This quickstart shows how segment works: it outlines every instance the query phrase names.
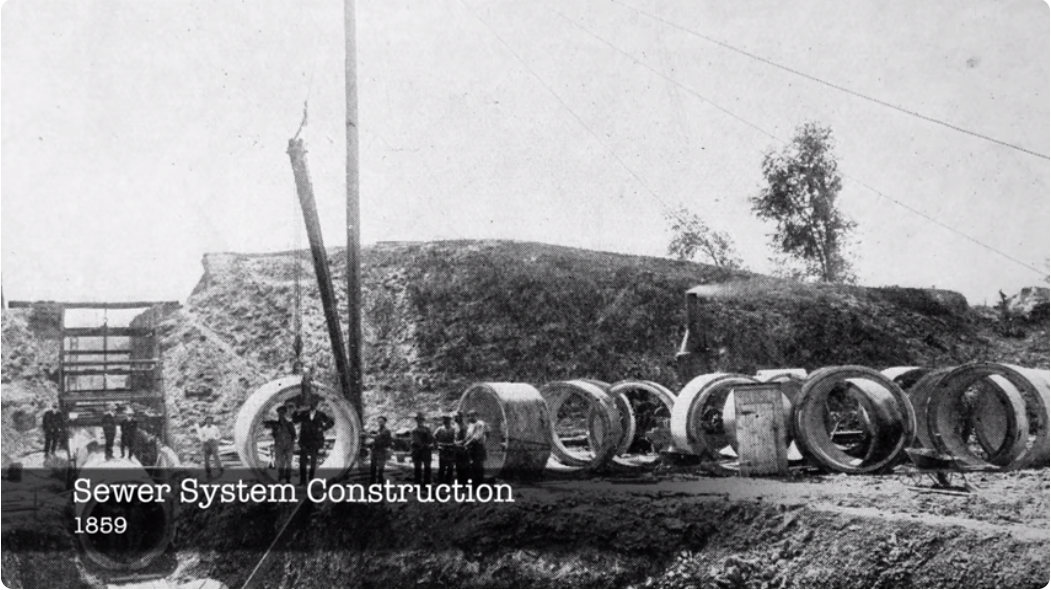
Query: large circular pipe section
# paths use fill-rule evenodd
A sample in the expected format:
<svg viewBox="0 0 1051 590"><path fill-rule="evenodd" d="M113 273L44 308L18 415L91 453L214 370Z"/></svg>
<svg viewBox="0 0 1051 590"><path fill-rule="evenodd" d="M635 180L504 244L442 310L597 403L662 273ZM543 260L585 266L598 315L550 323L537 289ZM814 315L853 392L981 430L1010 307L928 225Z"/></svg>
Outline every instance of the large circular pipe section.
<svg viewBox="0 0 1051 590"><path fill-rule="evenodd" d="M824 367L810 375L803 387L793 412L793 423L797 445L801 453L811 461L830 470L845 473L873 473L884 469L890 465L913 439L916 428L913 409L905 393L892 380L875 370L860 366ZM869 437L864 453L848 454L847 450L834 443L829 428L829 413L827 405L834 390L841 393L844 400L850 400L857 404L856 420Z"/></svg>
<svg viewBox="0 0 1051 590"><path fill-rule="evenodd" d="M487 477L508 476L530 477L543 471L551 453L551 428L547 405L537 388L525 383L489 383L472 384L459 399L458 411L465 414L471 410L475 410L488 427L484 468Z"/></svg>
<svg viewBox="0 0 1051 590"><path fill-rule="evenodd" d="M550 382L541 388L540 392L547 404L549 415L552 451L558 461L564 465L572 467L584 467L595 469L605 466L615 455L623 437L621 414L612 398L608 395L605 389L595 382L584 380ZM588 412L586 423L590 454L569 451L557 433L558 415L563 405L569 398L579 398L587 404Z"/></svg>
<svg viewBox="0 0 1051 590"><path fill-rule="evenodd" d="M922 367L906 366L886 368L881 373L899 386L902 390L911 395L911 391L921 379L932 372L932 369Z"/></svg>
<svg viewBox="0 0 1051 590"><path fill-rule="evenodd" d="M259 480L265 483L273 483L277 480L268 468L270 461L260 456L260 443L271 438L270 429L264 425L264 421L276 420L276 408L301 395L301 375L291 375L266 383L251 394L239 410L234 427L235 448L243 464L248 467ZM313 394L320 399L319 409L331 417L335 423L332 430L336 434L333 446L317 467L316 478L335 479L347 473L357 460L360 446L361 420L348 400L332 389L315 382L311 385Z"/></svg>
<svg viewBox="0 0 1051 590"><path fill-rule="evenodd" d="M923 405L918 438L927 447L952 456L960 463L974 467L998 467L1006 471L1029 466L1046 466L1048 462L1049 387L1046 372L1003 363L971 363L931 374L919 382L915 388L917 401ZM985 455L979 455L969 443L971 432Z"/></svg>
<svg viewBox="0 0 1051 590"><path fill-rule="evenodd" d="M723 407L731 389L736 386L759 383L757 379L744 375L719 373L698 376L691 380L676 397L671 416L671 434L676 449L685 453L697 455L715 455L730 442L723 429L722 417Z"/></svg>
<svg viewBox="0 0 1051 590"><path fill-rule="evenodd" d="M669 418L674 407L676 396L671 390L653 381L637 380L623 380L612 385L609 390L609 394L617 404L618 410L626 407L629 413L625 414L622 409L622 422L626 414L629 418L630 431L626 431L621 444L617 450L617 455L626 454L637 436L646 436L647 425L652 428L652 424L643 424L640 433L638 421L647 419L635 412L628 394L634 392L642 392L657 401L656 410L652 413L657 414L661 409L665 410ZM670 437L670 430L665 435Z"/></svg>
<svg viewBox="0 0 1051 590"><path fill-rule="evenodd" d="M621 436L614 456L625 454L628 450L632 443L636 434L635 414L631 405L627 398L614 395L611 391L611 385L607 382L591 379L581 379L580 381L592 384L602 389L612 400L618 412L621 429Z"/></svg>
<svg viewBox="0 0 1051 590"><path fill-rule="evenodd" d="M75 513L85 530L88 519L122 518L127 528L122 532L82 532L77 535L85 556L91 562L105 569L129 571L142 570L167 550L174 533L173 513L175 500L172 496L160 502L117 501L112 499L99 503L93 494L86 502L75 502ZM93 488L101 484L113 486L152 486L155 482L137 460L116 458L106 460L103 452L85 453L85 462L77 477L89 479Z"/></svg>

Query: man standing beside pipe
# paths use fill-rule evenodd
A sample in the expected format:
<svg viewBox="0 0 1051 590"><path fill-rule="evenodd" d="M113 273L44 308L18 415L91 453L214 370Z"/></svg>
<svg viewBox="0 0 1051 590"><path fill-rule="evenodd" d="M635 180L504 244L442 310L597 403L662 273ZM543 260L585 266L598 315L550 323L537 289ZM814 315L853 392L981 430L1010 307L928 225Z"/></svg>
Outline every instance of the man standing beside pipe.
<svg viewBox="0 0 1051 590"><path fill-rule="evenodd" d="M469 467L469 459L465 441L466 437L467 427L464 422L464 414L458 411L452 416L455 423L455 443L454 447L455 473L456 482L462 484L466 484L470 478Z"/></svg>
<svg viewBox="0 0 1051 590"><path fill-rule="evenodd" d="M469 461L469 472L472 485L476 487L484 483L484 466L487 455L485 443L487 435L487 426L484 421L478 418L478 411L471 409L467 413L468 426L464 441Z"/></svg>
<svg viewBox="0 0 1051 590"><path fill-rule="evenodd" d="M452 426L452 417L447 414L442 416L442 425L434 432L434 440L437 445L439 457L438 480L439 484L453 484L453 468L456 452L455 446L456 440L456 433Z"/></svg>
<svg viewBox="0 0 1051 590"><path fill-rule="evenodd" d="M426 418L423 413L418 413L415 417L417 425L411 435L411 453L414 469L414 484L419 485L429 485L431 481L431 464L434 436L430 429L425 425Z"/></svg>
<svg viewBox="0 0 1051 590"><path fill-rule="evenodd" d="M203 425L197 427L198 436L202 446L202 453L204 457L204 465L207 478L211 479L211 466L210 459L214 457L221 476L224 470L219 454L218 449L220 434L218 427L214 425L212 416L207 416Z"/></svg>
<svg viewBox="0 0 1051 590"><path fill-rule="evenodd" d="M321 449L324 445L324 432L334 426L334 421L318 409L319 403L317 399L311 399L308 409L301 409L293 415L292 422L301 424L299 436L300 458L300 478L299 485L306 485L315 475L318 457Z"/></svg>
<svg viewBox="0 0 1051 590"><path fill-rule="evenodd" d="M278 474L278 481L291 483L292 471L292 457L295 444L296 431L294 425L288 416L288 409L282 405L277 408L278 419L264 421L264 425L270 428L274 439L273 450L274 461Z"/></svg>
<svg viewBox="0 0 1051 590"><path fill-rule="evenodd" d="M383 415L377 418L378 425L378 429L373 438L371 445L370 474L370 484L386 482L384 477L385 466L389 456L389 450L393 443L393 437L390 431L386 427L387 419Z"/></svg>

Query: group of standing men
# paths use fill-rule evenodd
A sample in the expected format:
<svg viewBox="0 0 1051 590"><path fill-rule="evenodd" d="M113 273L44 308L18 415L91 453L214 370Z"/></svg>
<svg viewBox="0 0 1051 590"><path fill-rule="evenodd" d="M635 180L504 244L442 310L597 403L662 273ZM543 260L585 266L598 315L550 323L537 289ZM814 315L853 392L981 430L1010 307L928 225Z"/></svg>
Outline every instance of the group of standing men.
<svg viewBox="0 0 1051 590"><path fill-rule="evenodd" d="M415 418L417 425L411 432L411 457L414 469L414 482L418 485L428 485L432 483L431 455L436 447L439 454L437 484L451 484L455 481L464 484L480 485L484 479L484 467L486 456L487 425L478 416L477 410L469 410L466 414L467 424L462 413L441 416L442 424L433 432L426 426L426 416L419 412ZM384 472L393 442L393 436L386 426L387 418L381 415L377 420L379 429L374 433L371 445L371 471L370 483L380 483L385 481Z"/></svg>
<svg viewBox="0 0 1051 590"><path fill-rule="evenodd" d="M138 423L131 408L125 408L119 421L112 405L107 407L101 418L101 424L104 440L105 456L107 460L114 458L114 447L118 425L121 431L120 446L120 456L130 458L136 456L136 446ZM68 417L56 402L43 416L42 425L45 437L44 448L45 457L54 455L60 447L68 451Z"/></svg>
<svg viewBox="0 0 1051 590"><path fill-rule="evenodd" d="M115 410L108 406L101 419L105 445L105 456L107 460L114 458L113 448L115 443L117 426L121 428L120 447L120 456L131 458L136 456L137 446L138 422L135 417L134 411L130 408L123 408L120 420L117 419Z"/></svg>
<svg viewBox="0 0 1051 590"><path fill-rule="evenodd" d="M334 420L319 409L319 401L315 398L308 405L297 407L290 402L277 407L277 419L264 421L264 425L270 428L274 441L272 453L279 481L291 483L292 475L292 458L297 439L296 425L299 425L298 439L299 451L299 485L304 485L315 476L319 455L325 444L325 432L334 426Z"/></svg>

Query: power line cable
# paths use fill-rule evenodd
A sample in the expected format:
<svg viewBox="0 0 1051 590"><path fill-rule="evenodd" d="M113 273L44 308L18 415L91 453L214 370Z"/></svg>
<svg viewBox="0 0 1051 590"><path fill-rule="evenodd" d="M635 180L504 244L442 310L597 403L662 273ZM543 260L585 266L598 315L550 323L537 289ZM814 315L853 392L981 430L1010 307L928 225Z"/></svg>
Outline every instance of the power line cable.
<svg viewBox="0 0 1051 590"><path fill-rule="evenodd" d="M688 223L679 216L677 211L669 205L631 168L608 146L598 136L587 124L553 89L542 77L537 74L521 56L502 38L488 22L483 19L463 0L458 1L470 12L472 16L486 27L489 31L505 48L511 55L515 57L525 70L535 78L559 103L593 138L601 146L659 203L664 207L666 213L674 217L684 224Z"/></svg>
<svg viewBox="0 0 1051 590"><path fill-rule="evenodd" d="M643 67L689 93L707 104L711 105L735 119L787 146L789 142L717 104L675 79L639 60L629 53L621 49L608 40L601 37L559 11L542 4L548 10L556 14L577 28ZM918 209L890 196L859 179L844 172L843 176L853 181L877 195L888 200L925 219L1017 264L1043 275L1047 273L1046 272L1020 260L961 231L942 222Z"/></svg>
<svg viewBox="0 0 1051 590"><path fill-rule="evenodd" d="M969 235L957 229L946 224L927 214L880 191L857 178L844 174L844 176L864 187L881 197L885 198L913 213L920 216L933 223L962 237L977 245L1035 272L1041 275L1047 275L1046 271L1037 268L1010 255L994 247L984 243Z"/></svg>
<svg viewBox="0 0 1051 590"><path fill-rule="evenodd" d="M720 40L677 24L662 17L623 3L618 0L609 0L612 2L687 33L766 64L862 99L941 126L1025 153L1045 159L1051 159L1049 155L1038 152L952 124L865 94L803 72L734 46Z"/></svg>
<svg viewBox="0 0 1051 590"><path fill-rule="evenodd" d="M556 14L588 35L628 58L638 65L663 78L697 98L740 122L773 139L782 143L787 143L787 141L723 107L692 89L686 86L662 72L639 60L634 56L616 46L609 41L599 36L568 17L563 13L544 4L540 4L546 9Z"/></svg>

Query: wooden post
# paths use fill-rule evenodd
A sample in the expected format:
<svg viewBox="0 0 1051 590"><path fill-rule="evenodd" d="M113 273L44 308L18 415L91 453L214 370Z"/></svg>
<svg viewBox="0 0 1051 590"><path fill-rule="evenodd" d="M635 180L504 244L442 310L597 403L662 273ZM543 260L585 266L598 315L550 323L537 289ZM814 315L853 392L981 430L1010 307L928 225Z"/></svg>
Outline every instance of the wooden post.
<svg viewBox="0 0 1051 590"><path fill-rule="evenodd" d="M303 146L303 139L290 139L288 149L311 249L319 287L319 291L328 329L337 371L344 396L351 398L351 388L345 348L338 316L338 310L326 252L323 241L311 182L305 158L306 151Z"/></svg>
<svg viewBox="0 0 1051 590"><path fill-rule="evenodd" d="M744 476L779 474L788 474L787 450L784 444L785 425L782 401L782 393L777 383L734 387L733 394L735 402L736 426L740 472Z"/></svg>
<svg viewBox="0 0 1051 590"><path fill-rule="evenodd" d="M355 0L344 0L345 24L346 164L347 269L349 382L348 398L358 415L364 419L364 413L362 393L363 387L361 352L361 315L359 179L358 108L356 65L356 33Z"/></svg>

